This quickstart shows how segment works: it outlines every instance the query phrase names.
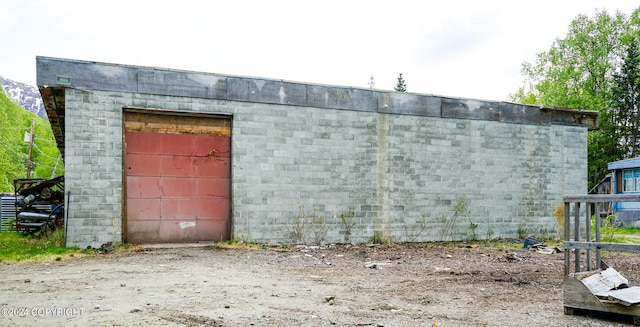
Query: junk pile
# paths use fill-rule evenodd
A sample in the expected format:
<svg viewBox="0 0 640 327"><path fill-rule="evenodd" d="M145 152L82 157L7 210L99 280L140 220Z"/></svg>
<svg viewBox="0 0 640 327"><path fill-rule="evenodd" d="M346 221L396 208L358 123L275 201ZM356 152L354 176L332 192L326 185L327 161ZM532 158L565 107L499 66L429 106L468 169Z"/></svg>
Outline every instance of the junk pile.
<svg viewBox="0 0 640 327"><path fill-rule="evenodd" d="M64 221L64 177L62 176L50 180L36 179L20 179L14 180L15 195L16 201L16 217L15 224L16 230L25 234L38 232L43 230L50 231L62 226Z"/></svg>
<svg viewBox="0 0 640 327"><path fill-rule="evenodd" d="M535 239L534 238L526 237L523 242L524 244L524 248L529 249L529 250L539 252L537 253L550 254L560 253L563 251L557 247L553 246L549 246L544 243L544 241Z"/></svg>

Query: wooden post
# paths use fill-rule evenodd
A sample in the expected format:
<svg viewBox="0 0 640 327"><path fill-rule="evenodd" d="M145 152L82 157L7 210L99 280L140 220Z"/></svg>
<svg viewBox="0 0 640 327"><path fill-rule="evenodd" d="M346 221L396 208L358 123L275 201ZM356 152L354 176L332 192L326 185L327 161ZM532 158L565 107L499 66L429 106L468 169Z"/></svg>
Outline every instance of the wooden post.
<svg viewBox="0 0 640 327"><path fill-rule="evenodd" d="M564 238L565 242L570 242L570 236L570 202L565 202L564 205ZM564 250L565 261L564 276L568 276L570 272L570 250L566 248L566 244Z"/></svg>
<svg viewBox="0 0 640 327"><path fill-rule="evenodd" d="M591 242L591 204L589 203L585 203L585 222L586 240L587 242ZM586 267L587 271L591 271L592 269L591 254L591 250L587 248L586 253Z"/></svg>
<svg viewBox="0 0 640 327"><path fill-rule="evenodd" d="M600 228L601 224L601 218L600 213L602 209L602 203L598 202L596 204L596 210L595 231L595 241L599 243L601 240ZM598 248L596 251L596 269L599 269L598 270L602 268L601 263L601 250Z"/></svg>
<svg viewBox="0 0 640 327"><path fill-rule="evenodd" d="M580 209L580 202L575 202L574 209L574 230L575 228L574 237L574 241L579 243L580 239L580 217L579 213ZM575 273L580 272L580 260L581 262L580 254L581 250L577 248L574 250L575 256Z"/></svg>

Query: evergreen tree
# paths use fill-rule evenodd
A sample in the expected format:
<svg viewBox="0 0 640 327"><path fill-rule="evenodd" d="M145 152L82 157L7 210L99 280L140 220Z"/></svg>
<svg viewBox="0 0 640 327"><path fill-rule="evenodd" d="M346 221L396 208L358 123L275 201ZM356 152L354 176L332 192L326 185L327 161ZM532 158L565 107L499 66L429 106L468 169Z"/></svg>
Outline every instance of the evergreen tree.
<svg viewBox="0 0 640 327"><path fill-rule="evenodd" d="M394 88L395 91L398 92L406 92L406 85L405 81L402 76L402 73L400 73L398 77L396 86Z"/></svg>
<svg viewBox="0 0 640 327"><path fill-rule="evenodd" d="M617 127L616 133L609 136L616 140L618 145L621 147L620 152L624 157L631 158L636 157L640 151L640 118L639 114L640 98L640 53L638 48L639 44L637 38L633 38L627 46L626 54L620 71L615 73L613 77L614 81L612 89L612 101L609 118L612 118L611 124Z"/></svg>

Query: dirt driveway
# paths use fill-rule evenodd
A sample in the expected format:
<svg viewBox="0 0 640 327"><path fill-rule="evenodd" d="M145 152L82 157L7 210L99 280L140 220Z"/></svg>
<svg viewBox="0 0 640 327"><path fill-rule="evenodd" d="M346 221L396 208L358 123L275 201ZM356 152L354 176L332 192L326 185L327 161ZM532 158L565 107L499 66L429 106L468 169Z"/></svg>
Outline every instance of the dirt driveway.
<svg viewBox="0 0 640 327"><path fill-rule="evenodd" d="M428 243L384 246L334 246L326 248L295 247L291 248L228 249L212 246L169 248L151 248L43 263L0 264L0 326L8 326L365 326L631 326L631 322L610 317L562 314L562 254L544 254L517 249L508 251L484 247L468 248L459 245ZM628 278L632 285L640 284L640 259L635 255L605 255L605 261Z"/></svg>

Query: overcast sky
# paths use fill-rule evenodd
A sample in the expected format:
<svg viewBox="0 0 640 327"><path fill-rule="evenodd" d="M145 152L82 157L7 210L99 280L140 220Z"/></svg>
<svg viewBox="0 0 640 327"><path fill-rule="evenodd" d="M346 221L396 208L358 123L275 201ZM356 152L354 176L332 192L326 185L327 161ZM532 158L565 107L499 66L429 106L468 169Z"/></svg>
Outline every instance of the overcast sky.
<svg viewBox="0 0 640 327"><path fill-rule="evenodd" d="M393 90L399 72L403 74L409 92L503 101L521 85L520 66L523 61L534 61L536 53L547 51L554 40L565 36L570 22L579 14L594 15L597 10L620 11L628 15L639 6L635 1L619 0L455 1L359 1L339 0L305 1L233 0L125 1L55 0L0 0L0 75L24 83L36 85L35 56L42 56L157 67L367 88L373 74L376 89Z"/></svg>

